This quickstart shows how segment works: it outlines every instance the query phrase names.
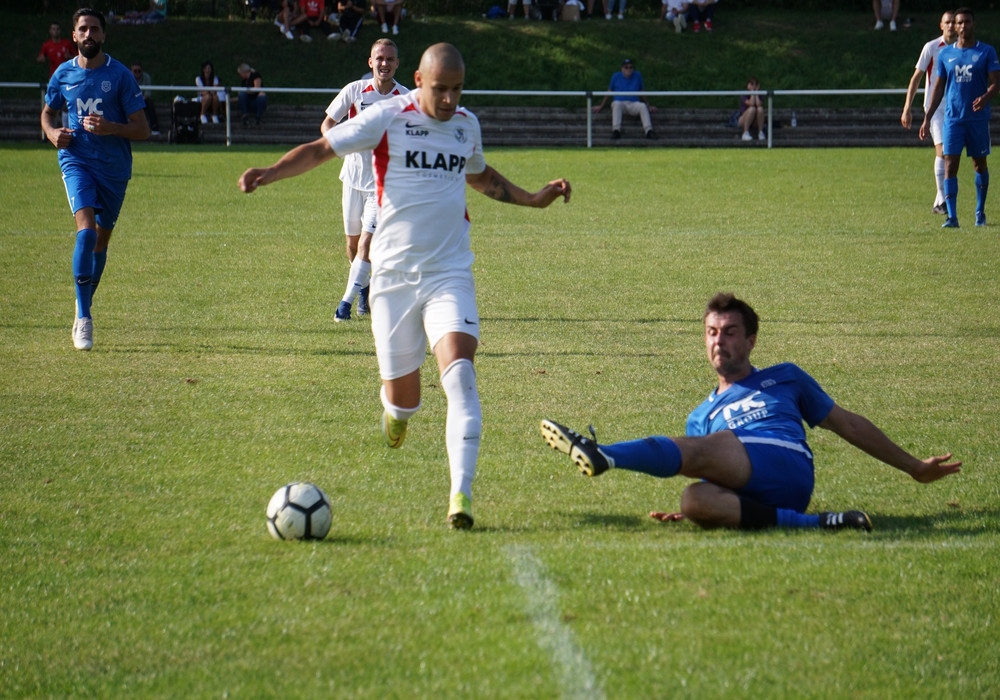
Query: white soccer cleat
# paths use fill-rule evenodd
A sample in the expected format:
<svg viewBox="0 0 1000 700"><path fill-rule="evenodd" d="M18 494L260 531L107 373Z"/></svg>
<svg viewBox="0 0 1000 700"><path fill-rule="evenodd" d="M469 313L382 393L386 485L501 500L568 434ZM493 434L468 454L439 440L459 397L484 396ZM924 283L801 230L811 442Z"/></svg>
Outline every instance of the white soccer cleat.
<svg viewBox="0 0 1000 700"><path fill-rule="evenodd" d="M72 335L74 346L77 350L88 351L92 349L93 345L93 326L92 319L88 317L75 318Z"/></svg>

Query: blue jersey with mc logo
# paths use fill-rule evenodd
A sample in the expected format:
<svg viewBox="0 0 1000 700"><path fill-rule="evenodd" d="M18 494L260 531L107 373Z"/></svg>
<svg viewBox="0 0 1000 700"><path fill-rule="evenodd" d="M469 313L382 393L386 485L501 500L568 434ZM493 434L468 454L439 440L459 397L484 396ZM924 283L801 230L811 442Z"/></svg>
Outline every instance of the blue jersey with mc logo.
<svg viewBox="0 0 1000 700"><path fill-rule="evenodd" d="M835 403L810 375L794 364L783 363L760 370L756 369L747 377L720 393L714 390L707 400L689 414L686 430L688 436L701 436L725 430L761 431L792 440L806 447L806 438L803 421L813 427L827 418Z"/></svg>
<svg viewBox="0 0 1000 700"><path fill-rule="evenodd" d="M123 124L128 123L128 116L143 109L145 104L141 91L129 69L105 53L105 64L95 69L82 69L75 58L61 64L53 74L47 88L45 99L50 109L61 110L66 105L69 116L69 128L74 131L73 141L68 148L59 150L58 157L60 165L73 164L90 167L104 177L114 180L128 180L131 176L132 164L131 143L129 139L110 135L101 136L88 133L82 126L82 118L89 115L100 115L106 120Z"/></svg>
<svg viewBox="0 0 1000 700"><path fill-rule="evenodd" d="M989 86L989 73L1000 70L1000 64L995 49L991 46L978 41L971 48L960 48L955 44L947 46L941 49L935 71L938 77L945 80L944 104L945 108L944 117L951 123L980 121L989 122L991 113L989 102L980 112L973 111L972 106L974 100L985 93Z"/></svg>

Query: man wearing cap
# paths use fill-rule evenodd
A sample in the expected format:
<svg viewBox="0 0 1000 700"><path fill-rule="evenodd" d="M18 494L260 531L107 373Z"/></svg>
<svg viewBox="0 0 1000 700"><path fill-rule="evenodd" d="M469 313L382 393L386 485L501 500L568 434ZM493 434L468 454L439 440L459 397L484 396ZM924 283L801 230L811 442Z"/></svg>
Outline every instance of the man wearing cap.
<svg viewBox="0 0 1000 700"><path fill-rule="evenodd" d="M244 62L238 66L237 71L241 79L241 86L249 89L238 92L238 101L242 117L243 126L248 126L251 112L255 115L255 124L259 125L267 106L267 97L265 92L261 90L263 83L261 74L248 64Z"/></svg>
<svg viewBox="0 0 1000 700"><path fill-rule="evenodd" d="M650 115L656 108L649 105L645 97L637 94L625 95L614 95L612 102L612 139L621 139L622 118L623 113L640 118L647 139L655 138ZM622 93L639 93L645 90L641 73L634 69L634 65L631 59L626 58L622 63L621 70L613 74L607 92ZM593 113L597 114L602 110L609 99L609 95L605 95L600 105L593 107Z"/></svg>

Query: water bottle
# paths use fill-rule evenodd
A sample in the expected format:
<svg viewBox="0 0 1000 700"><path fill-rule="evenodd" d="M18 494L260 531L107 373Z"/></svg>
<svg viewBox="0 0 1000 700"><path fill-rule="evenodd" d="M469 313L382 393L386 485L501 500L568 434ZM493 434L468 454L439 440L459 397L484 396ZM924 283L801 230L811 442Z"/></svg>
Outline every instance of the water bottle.
<svg viewBox="0 0 1000 700"><path fill-rule="evenodd" d="M793 109L791 116L791 127L796 129L797 125L797 116L795 111Z"/></svg>

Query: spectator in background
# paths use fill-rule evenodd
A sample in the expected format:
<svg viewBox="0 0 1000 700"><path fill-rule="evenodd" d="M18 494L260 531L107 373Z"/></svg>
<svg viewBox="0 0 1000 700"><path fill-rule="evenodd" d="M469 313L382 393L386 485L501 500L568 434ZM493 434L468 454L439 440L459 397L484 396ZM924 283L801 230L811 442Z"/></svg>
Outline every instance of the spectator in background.
<svg viewBox="0 0 1000 700"><path fill-rule="evenodd" d="M40 64L48 61L50 80L57 67L78 54L77 47L71 40L61 38L61 25L57 22L52 22L49 28L49 39L43 43L36 59ZM62 114L62 124L64 128L68 127L68 113L64 107Z"/></svg>
<svg viewBox="0 0 1000 700"><path fill-rule="evenodd" d="M713 31L713 23L715 8L718 0L693 0L692 7L695 17L693 24L693 32L698 34L703 26L707 32Z"/></svg>
<svg viewBox="0 0 1000 700"><path fill-rule="evenodd" d="M333 40L342 37L327 20L324 0L300 0L300 6L305 17L294 26L299 33L299 37L302 41L307 43L312 41L311 33L312 29L319 29L328 39Z"/></svg>
<svg viewBox="0 0 1000 700"><path fill-rule="evenodd" d="M373 4L381 27L382 34L389 33L391 26L391 31L393 35L398 35L399 31L398 26L402 16L403 4L403 0L379 0Z"/></svg>
<svg viewBox="0 0 1000 700"><path fill-rule="evenodd" d="M222 91L219 79L214 71L214 67L211 61L204 61L201 66L201 72L196 78L196 86L202 88L199 92L201 103L200 119L203 124L207 124L211 118L212 123L218 124L221 104L219 95Z"/></svg>
<svg viewBox="0 0 1000 700"><path fill-rule="evenodd" d="M143 89L142 94L144 101L144 110L148 124L151 130L151 135L159 135L160 133L154 104L151 97L152 93L149 89ZM144 71L141 63L136 61L131 64L131 71L138 84L141 88L152 85L152 79L150 75Z"/></svg>
<svg viewBox="0 0 1000 700"><path fill-rule="evenodd" d="M294 40L295 36L293 29L299 24L305 20L305 14L296 0L282 0L281 8L276 16L275 23L283 35L290 40Z"/></svg>
<svg viewBox="0 0 1000 700"><path fill-rule="evenodd" d="M889 25L890 31L897 31L897 26L896 21L899 10L899 0L873 0L873 9L876 19L876 23L874 27L876 31L883 29L885 25L885 20L889 20Z"/></svg>
<svg viewBox="0 0 1000 700"><path fill-rule="evenodd" d="M39 63L49 62L49 79L60 64L77 55L76 45L70 40L61 37L61 25L57 22L52 22L49 27L49 39L43 43L36 59Z"/></svg>
<svg viewBox="0 0 1000 700"><path fill-rule="evenodd" d="M363 23L365 9L363 5L356 4L355 0L338 0L339 31L336 35L343 41L349 43L355 41Z"/></svg>
<svg viewBox="0 0 1000 700"><path fill-rule="evenodd" d="M606 13L605 18L609 21L614 13L614 9L617 1L618 10L617 17L619 20L623 20L626 6L626 0L606 0Z"/></svg>
<svg viewBox="0 0 1000 700"><path fill-rule="evenodd" d="M595 0L587 0L586 4L587 14L588 17L594 17L594 8ZM605 10L605 6L606 0L600 0L600 2L598 14L604 14Z"/></svg>
<svg viewBox="0 0 1000 700"><path fill-rule="evenodd" d="M687 28L690 19L693 23L693 9L691 4L685 0L662 0L661 9L661 20L665 19L673 23L676 33L680 33Z"/></svg>
<svg viewBox="0 0 1000 700"><path fill-rule="evenodd" d="M245 62L239 65L237 71L241 79L241 85L245 88L256 88L256 90L239 91L238 96L238 102L241 113L243 126L248 126L251 111L255 115L255 125L259 125L267 106L267 97L265 92L259 89L263 86L261 74Z"/></svg>
<svg viewBox="0 0 1000 700"><path fill-rule="evenodd" d="M522 0L522 6L524 17L526 20L530 19L531 4L531 0ZM517 2L514 0L508 3L507 11L509 20L513 20L515 16Z"/></svg>
<svg viewBox="0 0 1000 700"><path fill-rule="evenodd" d="M640 117L646 138L651 139L656 137L653 131L650 114L656 108L650 106L644 96L638 95L614 95L612 102L612 139L621 139L622 118L623 114ZM613 74L608 88L608 92L640 92L644 90L644 85L641 73L634 69L634 65L631 59L624 59L621 70ZM600 105L594 106L592 111L595 115L600 112L608 101L609 96L605 94Z"/></svg>
<svg viewBox="0 0 1000 700"><path fill-rule="evenodd" d="M741 137L743 141L752 141L751 129L756 129L760 141L766 140L764 125L766 118L766 109L760 96L755 94L746 94L741 97L738 119L738 124L743 132ZM752 93L760 90L760 85L757 77L750 77L745 88Z"/></svg>

